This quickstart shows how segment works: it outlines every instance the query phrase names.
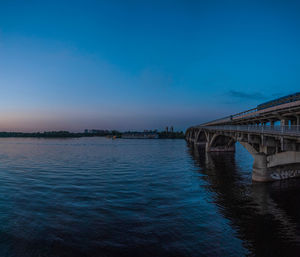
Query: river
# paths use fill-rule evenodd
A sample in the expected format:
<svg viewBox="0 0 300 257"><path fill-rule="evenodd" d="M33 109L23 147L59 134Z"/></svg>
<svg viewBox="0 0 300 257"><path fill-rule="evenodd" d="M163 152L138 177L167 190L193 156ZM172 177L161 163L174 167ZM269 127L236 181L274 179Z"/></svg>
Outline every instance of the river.
<svg viewBox="0 0 300 257"><path fill-rule="evenodd" d="M251 179L252 157L238 144L235 153L207 154L201 149L188 146L184 140L149 140L93 138L59 139L13 138L0 138L0 256L36 257L123 256L163 256L299 256L300 248L300 180L288 180L274 183L260 184L252 183Z"/></svg>

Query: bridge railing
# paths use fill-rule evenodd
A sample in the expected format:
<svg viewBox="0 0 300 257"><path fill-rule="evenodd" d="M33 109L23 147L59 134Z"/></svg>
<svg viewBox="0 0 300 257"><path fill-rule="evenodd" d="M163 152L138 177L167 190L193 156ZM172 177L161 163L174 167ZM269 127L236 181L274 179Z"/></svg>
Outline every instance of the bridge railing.
<svg viewBox="0 0 300 257"><path fill-rule="evenodd" d="M247 125L223 125L219 126L202 126L202 129L203 128L211 130L216 130L240 132L253 132L265 134L265 133L272 134L278 134L293 135L300 136L300 126L296 125L286 126L288 125L282 126L277 126L279 125L273 126L267 126Z"/></svg>
<svg viewBox="0 0 300 257"><path fill-rule="evenodd" d="M259 110L257 108L253 108L239 113L238 113L228 116L224 117L208 122L202 124L202 126L210 126L209 124L219 123L223 123L230 122L233 120L241 118L245 116L248 118L251 117L256 116L255 113ZM253 113L254 113L253 115L249 115Z"/></svg>

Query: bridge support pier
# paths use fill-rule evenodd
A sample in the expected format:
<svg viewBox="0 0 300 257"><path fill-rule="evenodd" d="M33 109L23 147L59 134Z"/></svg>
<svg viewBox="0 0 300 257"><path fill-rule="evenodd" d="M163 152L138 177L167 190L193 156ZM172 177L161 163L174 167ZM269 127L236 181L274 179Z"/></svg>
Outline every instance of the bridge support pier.
<svg viewBox="0 0 300 257"><path fill-rule="evenodd" d="M271 177L270 176L270 172L267 166L267 158L266 154L262 153L255 153L257 154L252 154L252 155L254 158L252 176L252 180L254 181L263 182L272 181Z"/></svg>
<svg viewBox="0 0 300 257"><path fill-rule="evenodd" d="M267 155L264 153L259 153L251 154L254 158L252 177L252 181L263 182L281 180L291 178L300 177L300 152L292 151L286 151L288 152L283 152L271 155Z"/></svg>

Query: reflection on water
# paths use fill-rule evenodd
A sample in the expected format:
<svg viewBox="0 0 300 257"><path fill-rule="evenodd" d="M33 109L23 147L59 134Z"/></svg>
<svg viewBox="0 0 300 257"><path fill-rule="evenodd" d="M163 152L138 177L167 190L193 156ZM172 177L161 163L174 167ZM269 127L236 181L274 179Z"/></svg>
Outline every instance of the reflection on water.
<svg viewBox="0 0 300 257"><path fill-rule="evenodd" d="M203 177L209 182L208 189L215 193L215 202L223 216L231 221L231 226L238 231L238 237L243 240L243 244L249 251L249 255L262 256L299 256L300 248L300 204L299 200L300 196L300 182L298 179L281 181L270 183L250 183L250 173L244 174L241 169L236 163L236 159L239 159L244 154L240 145L236 154L232 153L205 153L204 149L198 147L190 146L190 152L199 168L199 172L208 176Z"/></svg>
<svg viewBox="0 0 300 257"><path fill-rule="evenodd" d="M236 256L297 256L300 250L299 234L300 214L300 180L290 180L269 184L251 184L251 156L239 145L235 154L207 154L201 149L190 147L182 140L112 140L101 138L57 139L0 139L0 256L20 256L24 257L39 256L51 257L104 256Z"/></svg>

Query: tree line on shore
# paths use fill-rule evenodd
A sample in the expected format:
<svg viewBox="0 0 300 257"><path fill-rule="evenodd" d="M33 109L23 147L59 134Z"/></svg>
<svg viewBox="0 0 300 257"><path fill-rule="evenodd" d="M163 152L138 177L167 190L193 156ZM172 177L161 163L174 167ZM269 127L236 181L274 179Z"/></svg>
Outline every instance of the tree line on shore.
<svg viewBox="0 0 300 257"><path fill-rule="evenodd" d="M78 132L60 131L56 131L34 132L0 132L0 137L26 137L47 138L69 138L90 137L112 137L121 138L123 133L119 131L115 130L102 130L104 131L99 131L91 133L82 132L76 133ZM178 132L168 132L164 131L160 132L154 131L158 134L158 138L163 139L168 139L166 138L175 139L182 139L184 138L184 134L182 131ZM144 132L139 132L142 133Z"/></svg>

